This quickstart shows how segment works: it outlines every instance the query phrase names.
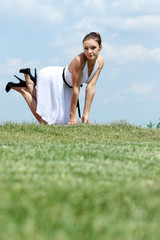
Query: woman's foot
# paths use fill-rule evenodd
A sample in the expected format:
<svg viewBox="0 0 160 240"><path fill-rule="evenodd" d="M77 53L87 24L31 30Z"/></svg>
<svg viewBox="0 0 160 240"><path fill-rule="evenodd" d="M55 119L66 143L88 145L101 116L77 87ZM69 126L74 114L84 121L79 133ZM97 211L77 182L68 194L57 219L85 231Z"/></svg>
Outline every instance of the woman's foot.
<svg viewBox="0 0 160 240"><path fill-rule="evenodd" d="M20 88L25 87L26 87L26 85L25 81L21 80L21 79L14 75L19 81L19 83L9 82L7 84L5 89L7 93L12 89L12 88L16 90L20 90Z"/></svg>
<svg viewBox="0 0 160 240"><path fill-rule="evenodd" d="M24 69L20 69L19 72L22 73L27 74L31 77L30 78L34 83L36 86L36 81L37 77L36 68L35 71L35 76L32 75L31 72L30 68L26 68Z"/></svg>
<svg viewBox="0 0 160 240"><path fill-rule="evenodd" d="M36 83L36 76L37 78L36 73L36 68L35 71L35 77L33 77L31 73L30 68L25 68L27 69L20 69L19 71L20 73L24 73L26 85L28 90L29 90L29 92L32 96L36 98L36 91L35 87Z"/></svg>

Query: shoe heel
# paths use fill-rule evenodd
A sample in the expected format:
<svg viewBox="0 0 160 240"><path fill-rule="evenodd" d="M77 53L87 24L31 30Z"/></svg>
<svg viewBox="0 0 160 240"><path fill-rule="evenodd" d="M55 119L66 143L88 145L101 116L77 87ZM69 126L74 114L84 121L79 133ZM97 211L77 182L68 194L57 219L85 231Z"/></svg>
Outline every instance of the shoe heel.
<svg viewBox="0 0 160 240"><path fill-rule="evenodd" d="M35 73L34 82L36 86L37 80L37 72L35 67Z"/></svg>
<svg viewBox="0 0 160 240"><path fill-rule="evenodd" d="M16 78L20 81L20 83L24 82L24 81L15 75L13 76Z"/></svg>
<svg viewBox="0 0 160 240"><path fill-rule="evenodd" d="M11 89L11 88L8 83L5 88L5 91L8 93Z"/></svg>
<svg viewBox="0 0 160 240"><path fill-rule="evenodd" d="M13 76L19 80L19 83L12 82L8 82L5 89L7 93L14 87L26 87L26 85L25 81L24 81L15 75Z"/></svg>

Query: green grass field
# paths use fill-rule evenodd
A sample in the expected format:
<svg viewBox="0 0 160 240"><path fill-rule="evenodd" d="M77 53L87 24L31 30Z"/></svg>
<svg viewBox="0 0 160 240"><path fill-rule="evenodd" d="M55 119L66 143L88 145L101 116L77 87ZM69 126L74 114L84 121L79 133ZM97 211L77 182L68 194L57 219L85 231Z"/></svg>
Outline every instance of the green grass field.
<svg viewBox="0 0 160 240"><path fill-rule="evenodd" d="M30 124L16 124L8 123L0 125L0 240L143 240L160 240L160 129L146 129L122 122L105 125L80 126L53 126Z"/></svg>

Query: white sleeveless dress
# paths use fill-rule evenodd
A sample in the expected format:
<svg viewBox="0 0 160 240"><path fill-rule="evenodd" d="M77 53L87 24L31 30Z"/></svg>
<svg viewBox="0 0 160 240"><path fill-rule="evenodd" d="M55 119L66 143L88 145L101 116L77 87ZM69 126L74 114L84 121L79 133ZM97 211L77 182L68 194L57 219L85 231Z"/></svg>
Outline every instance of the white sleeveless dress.
<svg viewBox="0 0 160 240"><path fill-rule="evenodd" d="M54 124L67 124L69 120L72 92L72 88L70 88L64 83L62 75L64 67L58 66L49 66L42 69L41 69L37 75L37 108L36 112L41 116L43 120L47 122L49 125ZM83 70L81 81L81 84L85 84L84 83L88 84L96 72L98 68L98 64L96 60L96 62L93 70L89 77L88 76L88 64L87 60ZM65 69L65 79L67 83L71 86L72 86L72 81L71 74L68 69L68 65Z"/></svg>

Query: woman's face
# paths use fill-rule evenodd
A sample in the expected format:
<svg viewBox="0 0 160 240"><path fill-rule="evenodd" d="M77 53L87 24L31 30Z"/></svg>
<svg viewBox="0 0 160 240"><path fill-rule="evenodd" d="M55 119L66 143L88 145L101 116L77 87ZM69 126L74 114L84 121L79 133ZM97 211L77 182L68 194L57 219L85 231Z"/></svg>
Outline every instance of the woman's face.
<svg viewBox="0 0 160 240"><path fill-rule="evenodd" d="M92 60L97 59L99 52L102 48L102 46L99 46L98 42L97 41L93 39L88 39L90 40L85 40L83 43L83 47L85 55L86 56L88 60Z"/></svg>

